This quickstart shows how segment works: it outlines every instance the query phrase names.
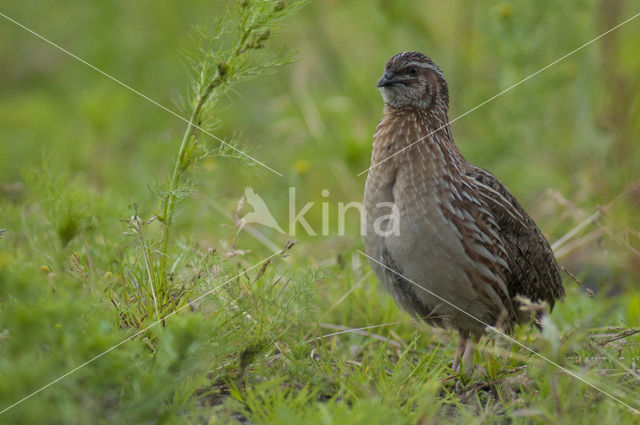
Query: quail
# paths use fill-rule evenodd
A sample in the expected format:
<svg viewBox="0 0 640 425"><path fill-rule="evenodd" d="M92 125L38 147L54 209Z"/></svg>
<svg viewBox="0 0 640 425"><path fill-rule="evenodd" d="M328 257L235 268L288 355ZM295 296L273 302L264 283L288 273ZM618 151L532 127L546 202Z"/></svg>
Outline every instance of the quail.
<svg viewBox="0 0 640 425"><path fill-rule="evenodd" d="M505 186L490 173L467 162L454 142L449 126L448 114L449 98L447 84L440 68L426 55L416 52L403 52L392 57L386 62L383 75L377 84L385 103L383 116L375 132L371 160L364 193L365 227L364 243L367 256L376 275L398 306L433 326L450 327L459 331L458 350L452 366L458 372L461 363L469 368L473 358L473 344L490 325L509 333L515 324L531 320L531 314L520 309L526 299L553 307L554 301L565 296L558 266L549 244L535 223Z"/></svg>

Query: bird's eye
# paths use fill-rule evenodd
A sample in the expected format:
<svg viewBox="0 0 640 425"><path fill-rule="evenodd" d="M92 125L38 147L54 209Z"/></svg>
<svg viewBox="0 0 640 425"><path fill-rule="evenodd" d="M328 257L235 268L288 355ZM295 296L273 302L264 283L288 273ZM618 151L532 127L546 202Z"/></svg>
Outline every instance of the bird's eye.
<svg viewBox="0 0 640 425"><path fill-rule="evenodd" d="M412 75L416 75L418 70L416 66L410 68L409 73Z"/></svg>

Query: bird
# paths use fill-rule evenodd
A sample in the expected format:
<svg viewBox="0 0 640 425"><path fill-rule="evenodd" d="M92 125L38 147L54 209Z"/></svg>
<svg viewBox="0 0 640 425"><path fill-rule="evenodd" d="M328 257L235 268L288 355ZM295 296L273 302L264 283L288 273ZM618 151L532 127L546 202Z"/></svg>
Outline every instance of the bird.
<svg viewBox="0 0 640 425"><path fill-rule="evenodd" d="M429 57L419 52L409 51L394 55L385 63L384 72L377 85L384 101L383 116L375 131L371 159L364 191L364 243L366 255L376 276L400 308L431 325L455 329L460 334L452 369L459 373L462 363L468 371L472 365L474 346L489 326L511 334L515 325L532 321L538 324L547 306L552 311L555 301L565 297L558 264L548 242L533 220L506 187L491 173L466 161L454 141L448 120L449 90L442 71ZM538 306L536 313L527 308L533 303Z"/></svg>

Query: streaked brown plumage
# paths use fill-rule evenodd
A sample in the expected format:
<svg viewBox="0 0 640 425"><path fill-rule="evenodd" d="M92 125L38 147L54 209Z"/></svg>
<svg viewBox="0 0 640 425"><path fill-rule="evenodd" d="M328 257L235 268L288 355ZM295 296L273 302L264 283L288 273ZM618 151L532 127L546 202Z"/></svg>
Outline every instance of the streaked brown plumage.
<svg viewBox="0 0 640 425"><path fill-rule="evenodd" d="M385 101L384 115L375 132L370 170L367 178L364 199L366 222L365 248L375 273L401 308L433 325L455 327L461 334L454 369L459 367L459 359L470 366L473 349L468 337L480 338L487 323L510 332L514 324L528 320L530 316L520 311L517 295L536 301L546 301L552 308L555 300L563 297L564 292L557 264L548 243L534 222L510 193L491 173L467 163L455 144L448 125L448 87L441 71L427 56L416 52L404 52L389 59L378 85ZM390 211L379 207L382 202L394 203L399 214L396 219L385 217ZM428 291L441 297L483 322L475 320L432 295Z"/></svg>

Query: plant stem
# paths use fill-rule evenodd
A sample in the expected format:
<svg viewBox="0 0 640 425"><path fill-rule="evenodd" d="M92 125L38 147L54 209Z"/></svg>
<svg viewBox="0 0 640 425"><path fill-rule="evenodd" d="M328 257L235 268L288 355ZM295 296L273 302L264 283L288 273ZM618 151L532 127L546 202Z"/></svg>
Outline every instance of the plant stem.
<svg viewBox="0 0 640 425"><path fill-rule="evenodd" d="M178 154L173 170L172 177L169 183L164 201L162 220L164 225L161 242L161 248L162 256L160 262L160 269L164 274L165 271L171 227L175 210L176 198L175 192L179 185L187 165L185 161L185 157L189 143L193 135L194 128L199 120L200 114L203 107L214 90L228 79L228 74L219 70L217 75L207 84L202 92L198 94L197 100L181 142ZM246 27L247 16L244 16L240 26L240 36L236 45L226 63L231 64L246 50L249 37L256 27L252 26Z"/></svg>
<svg viewBox="0 0 640 425"><path fill-rule="evenodd" d="M154 304L154 310L157 318L161 318L159 310L157 299L155 291L153 275L152 275L148 252L147 251L147 247L144 241L142 232L142 228L139 217L137 215L134 217L135 223L135 228L138 235L143 253L144 263L145 261L145 267L148 274L149 282L152 296Z"/></svg>
<svg viewBox="0 0 640 425"><path fill-rule="evenodd" d="M164 225L162 237L162 251L165 255L161 262L163 271L165 265L171 226L175 209L175 205L176 197L174 193L179 184L185 168L185 154L194 129L194 123L198 121L200 112L207 99L214 87L221 83L219 75L208 85L202 94L198 98L194 109L189 120L189 123L185 131L179 150L178 156L175 163L172 175L165 199L163 213L163 221Z"/></svg>

